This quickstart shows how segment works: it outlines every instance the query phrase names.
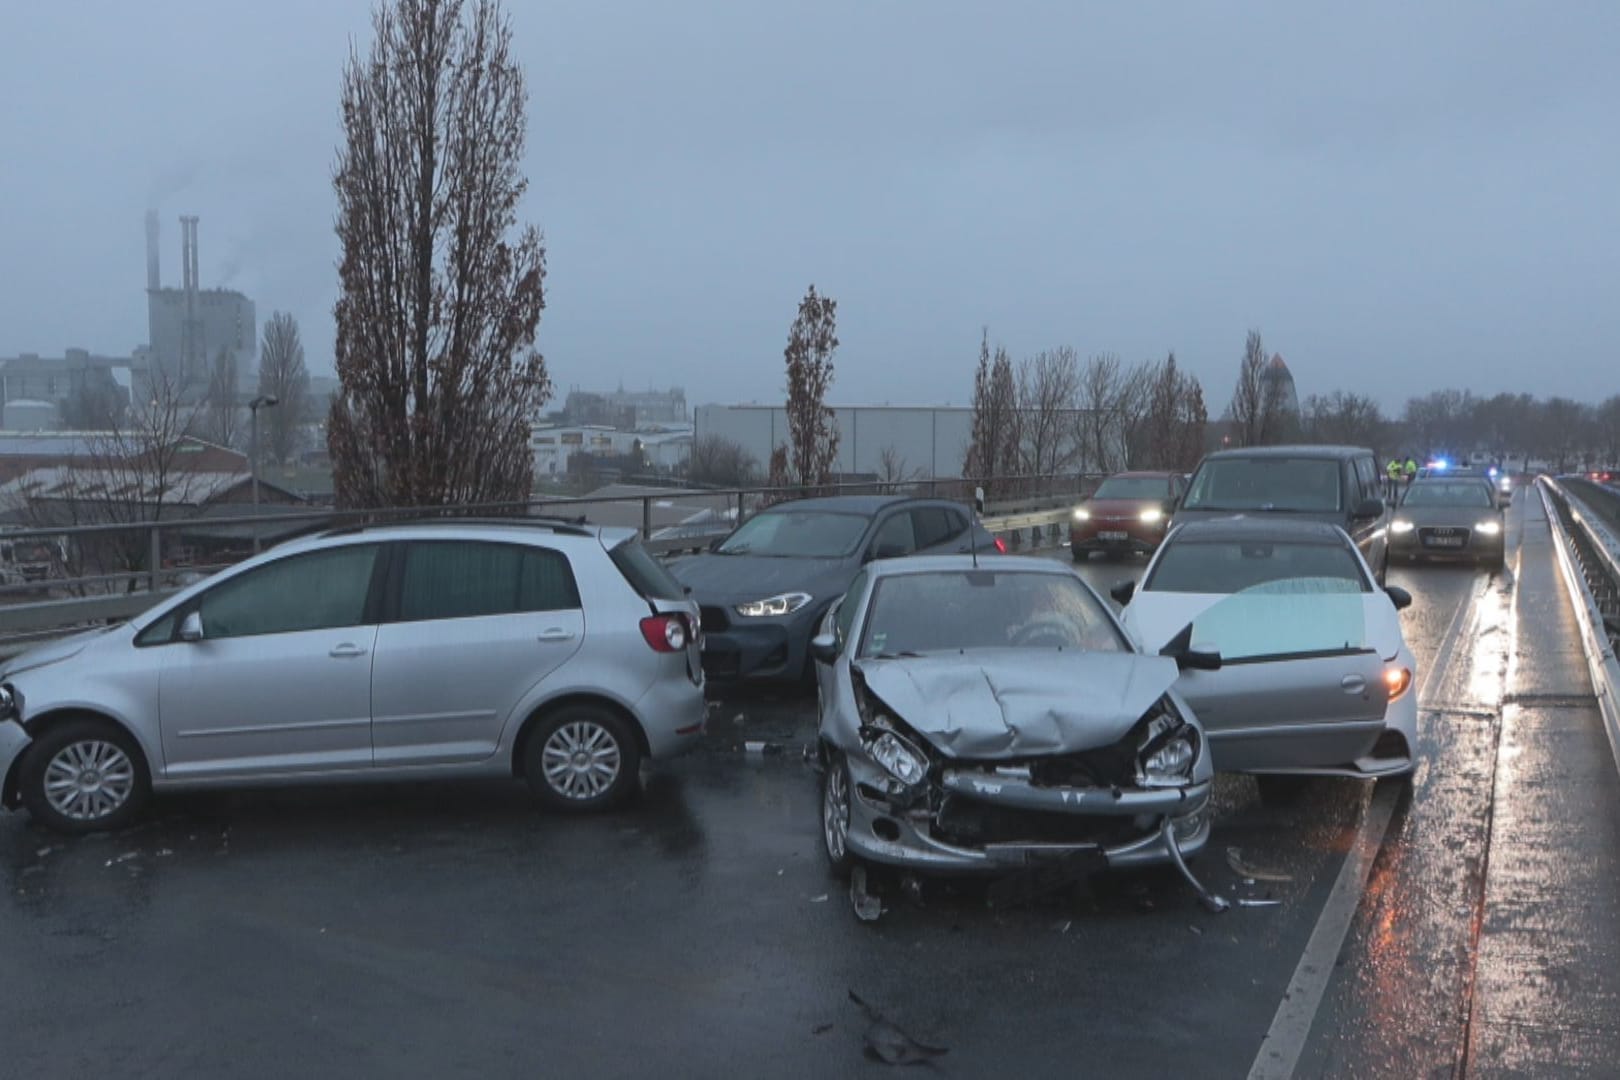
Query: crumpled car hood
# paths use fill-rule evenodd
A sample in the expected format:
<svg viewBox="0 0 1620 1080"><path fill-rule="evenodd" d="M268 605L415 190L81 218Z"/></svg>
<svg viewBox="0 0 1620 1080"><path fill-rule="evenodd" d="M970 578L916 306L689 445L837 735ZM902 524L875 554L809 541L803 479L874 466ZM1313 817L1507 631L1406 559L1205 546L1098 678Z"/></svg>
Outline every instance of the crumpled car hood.
<svg viewBox="0 0 1620 1080"><path fill-rule="evenodd" d="M859 661L854 664L873 695L944 754L961 759L1000 759L1075 752L1109 745L1119 740L1177 680L1178 668L1172 659L1128 653L1093 653L1078 651L1010 650L939 656Z"/></svg>

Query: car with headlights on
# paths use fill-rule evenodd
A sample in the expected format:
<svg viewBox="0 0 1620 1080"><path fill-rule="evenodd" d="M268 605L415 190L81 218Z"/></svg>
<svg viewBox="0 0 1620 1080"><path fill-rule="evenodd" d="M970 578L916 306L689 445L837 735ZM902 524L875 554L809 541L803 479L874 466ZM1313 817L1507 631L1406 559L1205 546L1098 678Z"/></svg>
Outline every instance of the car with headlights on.
<svg viewBox="0 0 1620 1080"><path fill-rule="evenodd" d="M1281 793L1293 786L1274 777L1308 775L1372 777L1409 774L1415 760L1417 708L1413 686L1416 661L1405 640L1398 613L1412 602L1405 589L1379 587L1361 554L1343 530L1326 523L1267 516L1191 522L1173 529L1138 583L1122 581L1111 593L1123 605L1122 622L1146 650L1215 650L1223 657L1219 671L1189 670L1176 686L1204 726L1217 770L1262 774L1262 791Z"/></svg>
<svg viewBox="0 0 1620 1080"><path fill-rule="evenodd" d="M868 495L851 495L785 501L754 515L705 553L672 562L669 569L699 603L704 637L703 662L709 677L717 682L764 681L807 682L814 676L807 646L828 607L843 594L864 565L923 552L998 554L1004 546L976 523L966 506L945 500Z"/></svg>
<svg viewBox="0 0 1620 1080"><path fill-rule="evenodd" d="M1137 471L1120 473L1105 479L1097 490L1073 511L1070 527L1070 549L1074 561L1082 561L1095 551L1107 555L1134 553L1151 554L1163 538L1176 502L1184 490L1185 480L1181 473Z"/></svg>
<svg viewBox="0 0 1620 1080"><path fill-rule="evenodd" d="M1415 480L1405 493L1391 525L1390 550L1392 560L1414 562L1423 559L1470 561L1492 569L1501 569L1505 563L1505 517L1500 500L1487 478L1437 476Z"/></svg>
<svg viewBox="0 0 1620 1080"><path fill-rule="evenodd" d="M812 643L819 667L819 751L822 767L821 832L826 857L837 872L863 861L943 874L1004 873L1053 860L1079 861L1097 869L1176 863L1202 849L1209 835L1210 755L1197 718L1174 687L1183 664L1218 663L1219 657L1142 655L1103 601L1072 569L1049 560L1021 557L980 560L957 556L906 558L872 564L859 573Z"/></svg>
<svg viewBox="0 0 1620 1080"><path fill-rule="evenodd" d="M621 802L636 791L640 761L690 749L703 731L705 712L695 606L628 530L514 519L482 523L405 523L340 529L287 543L181 591L125 624L87 632L28 651L0 666L0 801L25 806L39 823L70 833L116 828L132 821L153 791L412 778L522 778L538 799L562 810L596 810Z"/></svg>

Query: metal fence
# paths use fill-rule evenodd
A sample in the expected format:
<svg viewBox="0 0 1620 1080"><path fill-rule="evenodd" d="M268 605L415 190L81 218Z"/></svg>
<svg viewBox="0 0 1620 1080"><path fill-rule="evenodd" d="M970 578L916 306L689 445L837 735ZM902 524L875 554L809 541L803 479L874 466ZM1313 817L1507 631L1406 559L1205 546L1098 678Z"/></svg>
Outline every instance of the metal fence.
<svg viewBox="0 0 1620 1080"><path fill-rule="evenodd" d="M637 529L649 551L664 556L703 549L764 507L807 494L796 488L755 487L736 489L661 489L616 496L564 498L442 507L407 507L355 510L281 507L256 513L176 516L146 520L9 529L0 534L10 544L39 540L62 553L55 566L18 575L0 586L0 658L78 628L133 616L163 598L274 543L338 527L390 522L543 516ZM986 526L1021 543L1027 534L1030 544L1052 535L1076 499L1093 491L1103 477L1084 474L1057 474L981 481L963 480L872 481L827 485L809 495L897 495L945 498L970 504L976 486L987 487Z"/></svg>
<svg viewBox="0 0 1620 1080"><path fill-rule="evenodd" d="M1542 480L1542 491L1554 534L1559 563L1569 589L1594 690L1616 763L1620 770L1620 649L1620 492L1591 482Z"/></svg>

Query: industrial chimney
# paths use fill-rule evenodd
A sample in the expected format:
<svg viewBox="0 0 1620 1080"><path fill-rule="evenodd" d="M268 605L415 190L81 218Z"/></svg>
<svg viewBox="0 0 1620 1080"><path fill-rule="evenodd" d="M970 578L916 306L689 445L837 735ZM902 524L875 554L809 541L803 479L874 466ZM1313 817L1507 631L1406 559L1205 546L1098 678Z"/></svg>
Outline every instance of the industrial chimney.
<svg viewBox="0 0 1620 1080"><path fill-rule="evenodd" d="M150 293L161 289L159 254L159 221L156 209L147 209L145 217L147 278L147 287Z"/></svg>

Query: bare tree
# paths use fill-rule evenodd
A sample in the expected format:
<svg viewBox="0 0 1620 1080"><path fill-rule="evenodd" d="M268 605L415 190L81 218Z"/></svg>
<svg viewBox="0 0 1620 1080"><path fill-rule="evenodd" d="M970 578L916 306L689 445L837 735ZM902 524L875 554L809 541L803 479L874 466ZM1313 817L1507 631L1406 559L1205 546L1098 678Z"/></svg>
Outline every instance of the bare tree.
<svg viewBox="0 0 1620 1080"><path fill-rule="evenodd" d="M824 402L834 374L832 358L839 344L836 334L836 300L818 295L812 284L801 302L784 350L787 384L786 412L790 440L785 469L778 474L773 453L772 485L795 486L806 490L826 485L831 479L840 436L831 410Z"/></svg>
<svg viewBox="0 0 1620 1080"><path fill-rule="evenodd" d="M531 419L551 394L545 363L533 346L544 303L545 252L541 234L531 225L518 227L517 208L528 186L521 169L526 137L526 91L523 72L512 54L511 24L494 0L385 0L373 14L374 39L368 59L352 54L344 73L342 108L343 139L334 173L341 252L335 362L342 388L331 407L328 429L337 499L344 505L423 505L525 499L532 489Z"/></svg>
<svg viewBox="0 0 1620 1080"><path fill-rule="evenodd" d="M1371 398L1354 392L1334 391L1325 395L1311 395L1305 400L1302 418L1305 436L1315 442L1343 444L1381 449L1381 443L1386 442L1386 426L1379 404Z"/></svg>
<svg viewBox="0 0 1620 1080"><path fill-rule="evenodd" d="M877 477L880 482L886 485L896 485L913 483L923 478L924 469L910 467L907 460L893 443L883 446L879 457Z"/></svg>
<svg viewBox="0 0 1620 1080"><path fill-rule="evenodd" d="M211 364L209 382L205 398L206 408L199 416L202 434L209 440L221 446L233 447L240 435L240 404L238 372L233 353L222 347L216 354Z"/></svg>
<svg viewBox="0 0 1620 1080"><path fill-rule="evenodd" d="M694 439L688 462L688 478L694 483L725 487L743 487L753 483L757 478L757 463L739 443L714 434L707 434Z"/></svg>
<svg viewBox="0 0 1620 1080"><path fill-rule="evenodd" d="M1022 362L1018 372L1018 423L1023 469L1030 475L1052 474L1071 467L1079 457L1080 446L1075 421L1078 407L1081 379L1077 354L1072 347L1062 346L1038 354Z"/></svg>
<svg viewBox="0 0 1620 1080"><path fill-rule="evenodd" d="M1201 387L1196 378L1181 370L1172 351L1163 363L1151 365L1143 370L1146 407L1133 447L1132 465L1155 469L1181 472L1190 471L1201 457L1207 416Z"/></svg>
<svg viewBox="0 0 1620 1080"><path fill-rule="evenodd" d="M1229 416L1240 444L1245 446L1260 445L1270 441L1279 405L1274 382L1265 378L1268 360L1260 331L1251 329L1248 333L1238 379L1229 408Z"/></svg>
<svg viewBox="0 0 1620 1080"><path fill-rule="evenodd" d="M964 473L969 478L983 481L988 490L997 488L1001 479L1018 471L1018 428L1016 383L1010 358L1003 347L998 346L992 358L986 329L982 338L974 389L972 431L964 465Z"/></svg>
<svg viewBox="0 0 1620 1080"><path fill-rule="evenodd" d="M292 314L276 311L265 325L260 352L257 394L276 398L279 405L266 411L263 448L276 463L284 464L298 452L304 424L308 421L311 410L309 379L298 325Z"/></svg>

